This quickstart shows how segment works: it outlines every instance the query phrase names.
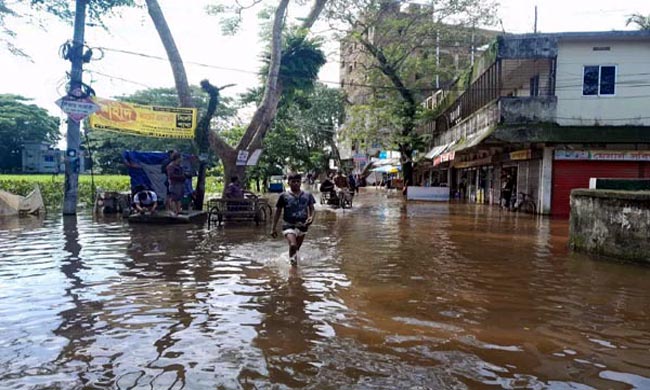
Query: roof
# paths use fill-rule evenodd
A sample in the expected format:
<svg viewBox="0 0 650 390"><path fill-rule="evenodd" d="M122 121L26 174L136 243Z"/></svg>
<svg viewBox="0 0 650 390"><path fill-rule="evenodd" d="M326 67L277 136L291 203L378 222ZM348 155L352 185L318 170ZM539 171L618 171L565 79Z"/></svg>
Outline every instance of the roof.
<svg viewBox="0 0 650 390"><path fill-rule="evenodd" d="M545 38L563 40L600 40L604 39L619 40L641 40L650 39L650 31L639 30L625 31L609 30L611 31L572 32L540 33L514 34L508 34L501 36L506 39L511 40L541 38Z"/></svg>

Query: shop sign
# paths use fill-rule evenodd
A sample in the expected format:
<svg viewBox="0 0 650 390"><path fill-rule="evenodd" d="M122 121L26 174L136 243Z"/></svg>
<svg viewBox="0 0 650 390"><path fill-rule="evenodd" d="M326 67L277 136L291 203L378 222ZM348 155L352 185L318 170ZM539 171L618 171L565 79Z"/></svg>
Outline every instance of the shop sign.
<svg viewBox="0 0 650 390"><path fill-rule="evenodd" d="M433 160L433 166L436 166L442 163L450 161L453 161L455 157L455 151L451 151L451 152L444 153L440 155Z"/></svg>
<svg viewBox="0 0 650 390"><path fill-rule="evenodd" d="M520 150L512 152L509 153L509 160L528 160L532 158L532 150L530 149L526 149L524 150Z"/></svg>
<svg viewBox="0 0 650 390"><path fill-rule="evenodd" d="M454 168L460 168L458 169L473 167L485 165L488 165L492 163L492 156L490 156L483 158L469 161L461 162L454 162Z"/></svg>
<svg viewBox="0 0 650 390"><path fill-rule="evenodd" d="M197 122L197 108L182 108L141 105L99 98L95 99L100 108L96 113L90 115L90 128L95 129L117 132L149 137L185 139L193 139Z"/></svg>
<svg viewBox="0 0 650 390"><path fill-rule="evenodd" d="M354 154L353 157L353 161L357 163L362 163L360 162L366 163L367 161L367 156L364 154Z"/></svg>
<svg viewBox="0 0 650 390"><path fill-rule="evenodd" d="M554 160L583 160L606 161L650 161L650 150L635 151L615 150L556 150L554 153Z"/></svg>

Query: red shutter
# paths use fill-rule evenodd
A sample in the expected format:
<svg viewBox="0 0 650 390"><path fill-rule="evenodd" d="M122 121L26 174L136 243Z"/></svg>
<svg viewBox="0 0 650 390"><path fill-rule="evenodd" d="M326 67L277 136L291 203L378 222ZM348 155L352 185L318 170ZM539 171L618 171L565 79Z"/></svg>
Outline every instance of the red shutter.
<svg viewBox="0 0 650 390"><path fill-rule="evenodd" d="M577 188L589 188L589 179L593 177L600 178L650 178L650 163L644 162L602 161L584 161L562 160L555 160L553 166L553 185L551 207L551 215L563 217L568 217L570 212L570 190Z"/></svg>

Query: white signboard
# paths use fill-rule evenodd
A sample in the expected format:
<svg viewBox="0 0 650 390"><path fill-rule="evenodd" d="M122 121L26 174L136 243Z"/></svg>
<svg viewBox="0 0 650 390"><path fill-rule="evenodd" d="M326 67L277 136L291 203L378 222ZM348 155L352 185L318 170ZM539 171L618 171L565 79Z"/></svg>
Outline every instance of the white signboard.
<svg viewBox="0 0 650 390"><path fill-rule="evenodd" d="M98 105L89 98L77 98L69 96L66 96L59 99L55 102L69 118L76 122L79 122L88 116L94 113L100 109L100 106Z"/></svg>
<svg viewBox="0 0 650 390"><path fill-rule="evenodd" d="M609 161L650 161L650 151L646 150L637 150L633 151L627 150L556 150L554 154L555 160L586 160Z"/></svg>
<svg viewBox="0 0 650 390"><path fill-rule="evenodd" d="M256 149L251 155L248 159L246 165L249 166L253 166L257 165L257 164L262 152L262 149Z"/></svg>
<svg viewBox="0 0 650 390"><path fill-rule="evenodd" d="M407 191L407 200L437 201L445 202L449 201L450 197L450 189L447 187L428 187L408 186Z"/></svg>
<svg viewBox="0 0 650 390"><path fill-rule="evenodd" d="M243 166L247 165L248 158L249 154L249 152L245 150L239 150L238 153L236 164L236 166Z"/></svg>

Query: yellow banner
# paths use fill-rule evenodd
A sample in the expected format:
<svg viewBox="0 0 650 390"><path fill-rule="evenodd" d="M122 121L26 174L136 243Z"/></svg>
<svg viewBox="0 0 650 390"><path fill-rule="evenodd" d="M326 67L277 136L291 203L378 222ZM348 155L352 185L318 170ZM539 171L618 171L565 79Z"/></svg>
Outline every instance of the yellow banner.
<svg viewBox="0 0 650 390"><path fill-rule="evenodd" d="M148 106L122 102L106 99L96 98L96 103L100 106L100 110L90 116L90 128L150 137L188 139L192 139L197 125L197 109L191 108L179 108Z"/></svg>

